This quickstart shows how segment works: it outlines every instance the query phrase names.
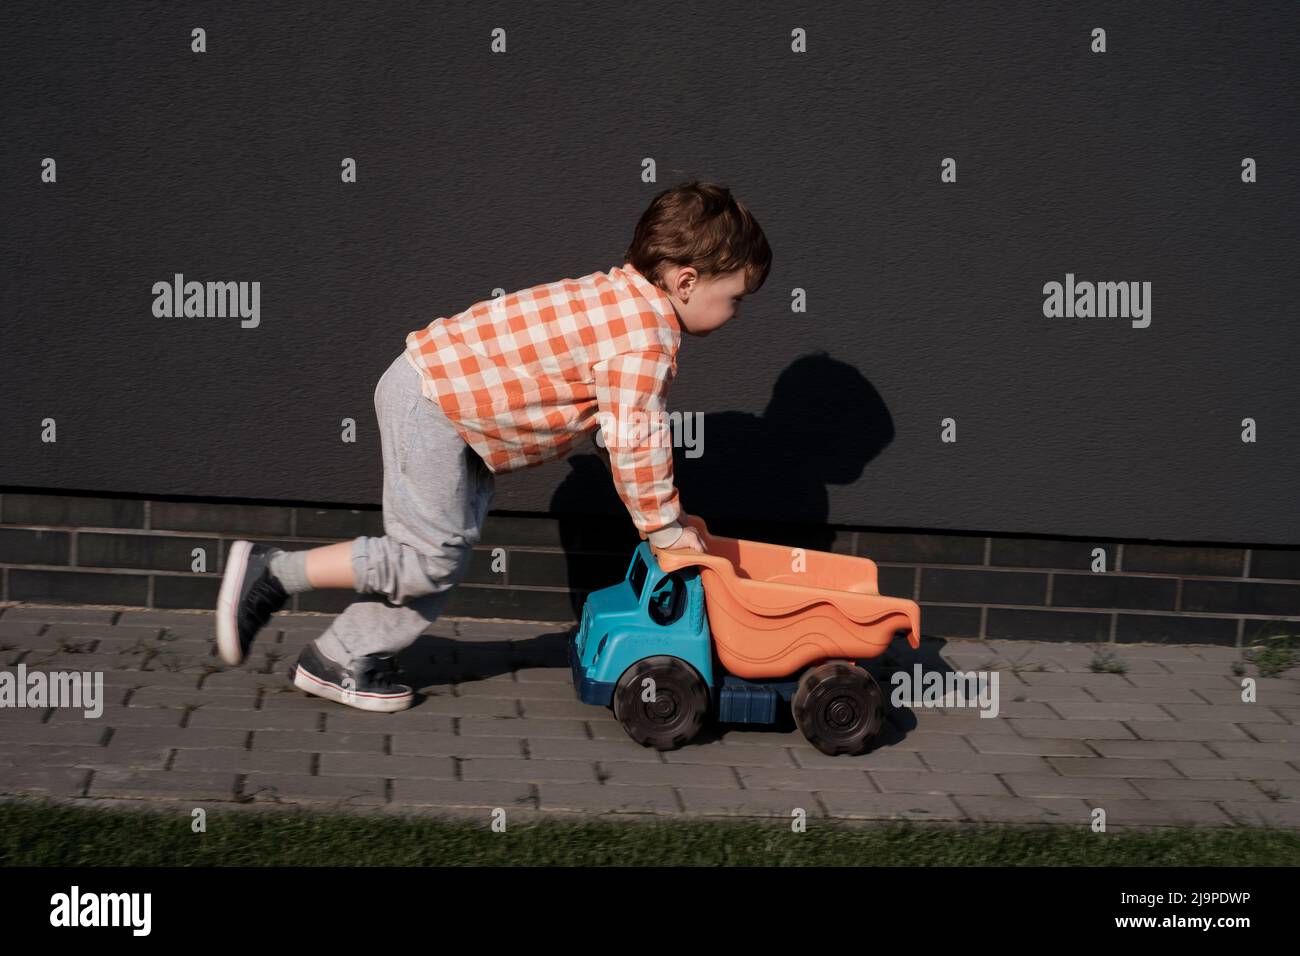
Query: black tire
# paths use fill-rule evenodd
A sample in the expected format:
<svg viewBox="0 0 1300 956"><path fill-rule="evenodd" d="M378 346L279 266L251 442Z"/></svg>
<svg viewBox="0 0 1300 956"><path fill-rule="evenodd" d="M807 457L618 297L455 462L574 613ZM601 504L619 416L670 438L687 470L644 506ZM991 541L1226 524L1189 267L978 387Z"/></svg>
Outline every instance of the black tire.
<svg viewBox="0 0 1300 956"><path fill-rule="evenodd" d="M830 661L809 668L802 676L792 702L792 712L796 725L812 745L827 755L856 755L865 751L870 740L878 734L883 724L883 695L877 682L865 669L847 661Z"/></svg>
<svg viewBox="0 0 1300 956"><path fill-rule="evenodd" d="M708 714L710 702L708 688L698 673L681 659L669 656L654 656L640 661L627 669L618 682L613 697L614 714L631 738L641 744L661 751L676 749L693 739L703 726ZM655 698L653 702L642 700L643 682L647 677L654 680Z"/></svg>

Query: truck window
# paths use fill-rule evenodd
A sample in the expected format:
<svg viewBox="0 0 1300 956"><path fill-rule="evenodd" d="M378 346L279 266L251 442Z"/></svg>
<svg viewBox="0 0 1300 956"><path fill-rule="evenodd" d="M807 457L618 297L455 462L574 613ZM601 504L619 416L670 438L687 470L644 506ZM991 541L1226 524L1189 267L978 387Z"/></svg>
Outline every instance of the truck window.
<svg viewBox="0 0 1300 956"><path fill-rule="evenodd" d="M686 605L686 589L683 579L676 573L671 573L660 580L649 598L648 609L651 619L658 624L666 626L675 622L681 617Z"/></svg>
<svg viewBox="0 0 1300 956"><path fill-rule="evenodd" d="M631 569L630 581L635 597L639 602L646 578L648 570L644 562L638 553L634 558Z"/></svg>

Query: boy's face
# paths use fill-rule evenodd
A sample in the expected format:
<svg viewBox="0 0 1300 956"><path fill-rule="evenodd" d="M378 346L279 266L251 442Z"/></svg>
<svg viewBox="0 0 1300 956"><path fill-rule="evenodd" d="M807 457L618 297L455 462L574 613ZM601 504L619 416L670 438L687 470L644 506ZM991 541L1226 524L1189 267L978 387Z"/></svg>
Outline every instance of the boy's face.
<svg viewBox="0 0 1300 956"><path fill-rule="evenodd" d="M697 336L706 336L736 316L745 293L745 272L743 268L719 276L703 277L692 267L669 266L662 271L664 284L684 331Z"/></svg>

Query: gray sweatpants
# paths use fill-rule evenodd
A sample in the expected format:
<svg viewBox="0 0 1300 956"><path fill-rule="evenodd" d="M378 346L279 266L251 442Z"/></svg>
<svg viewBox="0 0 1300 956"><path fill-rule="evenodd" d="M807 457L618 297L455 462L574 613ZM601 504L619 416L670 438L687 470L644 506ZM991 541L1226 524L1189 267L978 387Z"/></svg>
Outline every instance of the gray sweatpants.
<svg viewBox="0 0 1300 956"><path fill-rule="evenodd" d="M495 477L475 451L461 438L438 405L421 394L419 374L401 353L382 376L374 393L383 460L383 537L361 536L352 541L352 562L356 592L377 597L348 606L317 641L318 650L342 664L366 654L393 654L408 646L444 611L452 589L467 572L473 544L478 543L495 488Z"/></svg>

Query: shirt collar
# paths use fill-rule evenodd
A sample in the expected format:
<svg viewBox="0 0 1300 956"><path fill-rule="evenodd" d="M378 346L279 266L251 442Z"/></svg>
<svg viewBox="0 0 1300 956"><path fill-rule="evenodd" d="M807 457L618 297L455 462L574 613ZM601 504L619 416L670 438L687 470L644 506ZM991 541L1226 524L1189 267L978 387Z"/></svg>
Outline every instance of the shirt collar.
<svg viewBox="0 0 1300 956"><path fill-rule="evenodd" d="M625 262L619 270L628 278L631 283L651 304L664 319L675 333L680 334L682 330L673 305L667 293L646 278L629 263Z"/></svg>

